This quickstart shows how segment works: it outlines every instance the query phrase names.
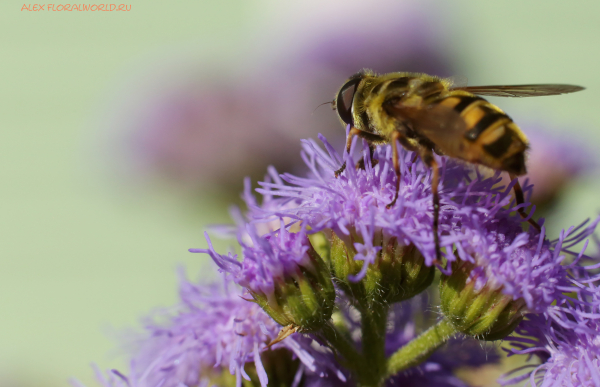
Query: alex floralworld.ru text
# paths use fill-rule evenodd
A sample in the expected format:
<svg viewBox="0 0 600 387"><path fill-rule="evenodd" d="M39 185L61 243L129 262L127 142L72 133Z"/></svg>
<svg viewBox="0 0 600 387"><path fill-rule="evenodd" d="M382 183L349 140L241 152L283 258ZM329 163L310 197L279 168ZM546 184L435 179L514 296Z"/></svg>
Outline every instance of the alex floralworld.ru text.
<svg viewBox="0 0 600 387"><path fill-rule="evenodd" d="M131 5L122 4L116 5L118 4L23 4L21 11L131 11Z"/></svg>

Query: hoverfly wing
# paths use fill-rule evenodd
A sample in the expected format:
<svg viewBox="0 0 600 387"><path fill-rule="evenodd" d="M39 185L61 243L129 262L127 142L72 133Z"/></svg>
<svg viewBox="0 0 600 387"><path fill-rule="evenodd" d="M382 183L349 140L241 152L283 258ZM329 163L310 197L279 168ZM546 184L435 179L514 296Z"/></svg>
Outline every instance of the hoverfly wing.
<svg viewBox="0 0 600 387"><path fill-rule="evenodd" d="M468 79L466 76L460 75L455 75L450 77L446 78L446 80L450 85L450 89L461 89L467 87L468 83Z"/></svg>
<svg viewBox="0 0 600 387"><path fill-rule="evenodd" d="M405 106L400 103L396 103L388 112L397 115L401 120L405 120L418 135L426 138L436 145L436 149L447 155L453 156L459 153L459 148L466 129L466 124L463 118L453 109L443 105L435 104L424 107L419 107Z"/></svg>
<svg viewBox="0 0 600 387"><path fill-rule="evenodd" d="M585 88L580 86L563 84L533 84L531 85L513 85L491 86L469 86L452 88L452 90L462 90L477 95L485 96L508 97L526 97L545 96L565 94L584 90Z"/></svg>

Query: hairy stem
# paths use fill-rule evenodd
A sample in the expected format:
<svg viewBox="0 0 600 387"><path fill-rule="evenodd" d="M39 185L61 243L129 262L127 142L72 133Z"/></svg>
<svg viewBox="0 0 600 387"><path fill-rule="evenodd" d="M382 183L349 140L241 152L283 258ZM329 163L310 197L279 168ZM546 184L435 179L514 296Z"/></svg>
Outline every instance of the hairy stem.
<svg viewBox="0 0 600 387"><path fill-rule="evenodd" d="M364 362L363 358L357 350L354 344L346 335L341 332L330 322L321 328L321 335L329 344L331 348L341 356L340 362L350 370L354 371L357 374L364 372Z"/></svg>
<svg viewBox="0 0 600 387"><path fill-rule="evenodd" d="M387 318L389 307L386 303L372 303L370 308L361 310L362 334L362 346L363 354L367 366L368 374L363 376L367 378L362 381L361 385L378 386L382 384L385 379L386 373L385 341Z"/></svg>
<svg viewBox="0 0 600 387"><path fill-rule="evenodd" d="M388 378L399 372L419 364L426 359L438 348L456 333L455 329L447 319L443 319L435 325L401 348L390 357L387 362L387 371L386 375Z"/></svg>

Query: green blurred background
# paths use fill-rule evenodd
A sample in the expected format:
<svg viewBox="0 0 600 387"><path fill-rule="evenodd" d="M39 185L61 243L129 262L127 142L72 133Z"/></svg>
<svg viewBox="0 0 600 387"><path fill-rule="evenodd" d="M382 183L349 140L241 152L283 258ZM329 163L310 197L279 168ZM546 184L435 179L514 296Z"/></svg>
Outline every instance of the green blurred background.
<svg viewBox="0 0 600 387"><path fill-rule="evenodd" d="M0 2L1 59L0 96L2 204L0 252L0 386L63 386L72 375L91 387L95 385L89 363L95 361L103 368L125 368L115 340L122 328L138 326L138 318L153 308L176 302L176 265L183 264L193 278L199 272L208 278L213 271L207 257L187 253L188 248L206 246L202 234L206 224L227 222L229 201L237 196L242 184L221 188L208 182L189 190L164 179L137 179L134 168L121 167L122 155L111 153L111 144L119 138L118 125L112 126L116 110L127 108L129 88L135 88L141 95L152 94L155 78L193 66L222 80L259 71L269 74L269 64L293 54L299 47L309 46L332 23L352 31L353 25L376 26L389 5L406 4L406 12L411 12L415 3L381 1L368 2L342 1L131 1L131 12L21 12L22 3L11 1ZM570 83L586 86L587 90L570 96L493 101L509 112L516 122L538 120L552 128L580 137L594 152L600 141L600 48L600 3L588 1L459 1L422 2L417 5L436 33L443 37L443 50L453 68L469 79L469 84ZM598 213L600 183L591 175L567 188L549 223L552 233Z"/></svg>

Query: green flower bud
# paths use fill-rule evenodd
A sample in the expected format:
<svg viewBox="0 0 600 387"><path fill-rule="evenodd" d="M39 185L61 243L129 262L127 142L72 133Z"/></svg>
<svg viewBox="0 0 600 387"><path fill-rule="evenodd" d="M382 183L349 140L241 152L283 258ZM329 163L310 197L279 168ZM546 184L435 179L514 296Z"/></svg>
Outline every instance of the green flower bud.
<svg viewBox="0 0 600 387"><path fill-rule="evenodd" d="M362 268L364 262L355 260L356 251L353 242L361 242L358 235L340 237L331 231L330 238L330 261L335 280L344 291L350 296L358 299L362 298L374 302L394 303L411 298L425 290L433 282L435 271L434 267L426 266L422 254L412 245L403 245L397 242L397 238L375 238L374 244L378 243L381 248L378 252L374 263L369 265L364 278L357 282L350 281L349 277L357 275Z"/></svg>
<svg viewBox="0 0 600 387"><path fill-rule="evenodd" d="M252 297L276 322L285 327L290 327L288 331L314 332L319 330L331 317L333 310L335 298L335 291L327 265L306 239L308 246L305 258L301 264L297 266L295 271L284 276L282 280L276 279L273 291L268 293L249 290Z"/></svg>
<svg viewBox="0 0 600 387"><path fill-rule="evenodd" d="M261 352L261 361L268 376L268 385L276 387L285 387L292 386L301 360L294 356L293 352L287 349L281 348L279 349L273 349ZM261 385L254 363L250 363L244 368L250 378L251 381L243 380L243 387L260 387Z"/></svg>
<svg viewBox="0 0 600 387"><path fill-rule="evenodd" d="M509 296L502 293L502 288L492 288L486 284L482 289L476 289L476 278L469 277L475 264L459 261L452 264L452 274L448 276L442 276L440 286L441 309L446 318L454 327L458 331L470 336L474 336L481 340L493 341L501 339L512 333L523 317L525 305L522 299L514 300Z"/></svg>
<svg viewBox="0 0 600 387"><path fill-rule="evenodd" d="M268 385L278 387L287 387L293 385L294 379L301 361L294 356L293 352L287 349L279 348L261 352L261 362L268 376ZM202 373L203 378L209 379L208 386L236 386L236 375L232 375L227 367L221 368L207 367ZM244 365L244 370L250 379L240 378L242 387L260 387L261 385L254 362L249 361Z"/></svg>

